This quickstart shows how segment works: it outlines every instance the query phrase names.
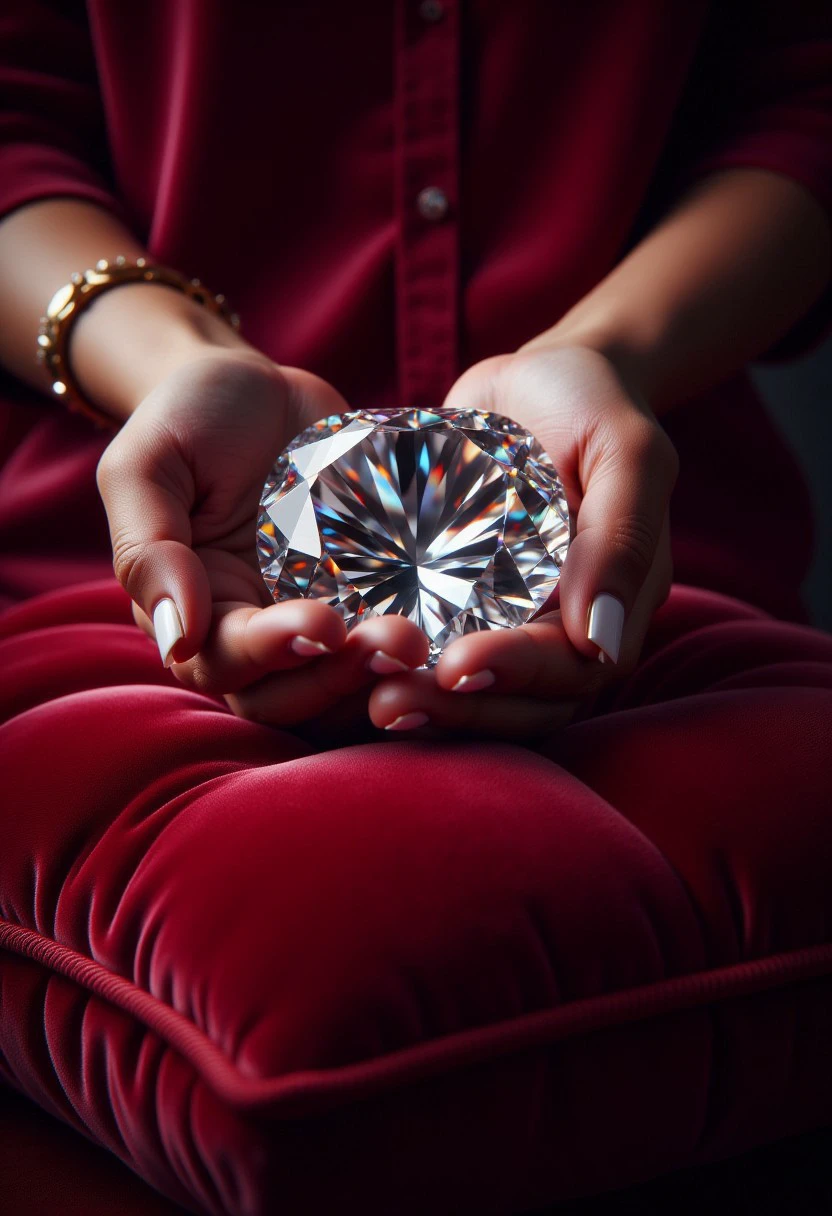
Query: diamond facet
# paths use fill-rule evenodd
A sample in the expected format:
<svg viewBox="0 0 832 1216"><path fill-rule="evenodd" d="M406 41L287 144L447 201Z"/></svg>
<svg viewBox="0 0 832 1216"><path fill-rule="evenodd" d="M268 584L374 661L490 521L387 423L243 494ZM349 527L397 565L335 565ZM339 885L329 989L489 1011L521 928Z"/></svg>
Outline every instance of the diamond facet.
<svg viewBox="0 0 832 1216"><path fill-rule="evenodd" d="M275 601L299 597L322 598L341 612L348 629L373 616L396 612L413 620L430 639L429 667L452 640L469 632L522 625L544 604L557 583L570 540L569 513L560 480L548 455L528 431L503 415L441 408L352 412L323 418L294 438L275 463L262 491L257 529L257 553L263 577Z"/></svg>

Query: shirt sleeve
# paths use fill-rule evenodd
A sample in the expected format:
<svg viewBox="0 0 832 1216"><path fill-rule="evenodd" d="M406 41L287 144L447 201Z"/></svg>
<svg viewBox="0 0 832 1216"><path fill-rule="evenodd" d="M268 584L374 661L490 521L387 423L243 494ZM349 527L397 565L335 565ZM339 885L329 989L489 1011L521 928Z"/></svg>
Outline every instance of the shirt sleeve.
<svg viewBox="0 0 832 1216"><path fill-rule="evenodd" d="M19 206L45 197L70 196L95 202L122 216L122 206L112 185L104 118L84 3L62 3L39 0L0 0L0 219Z"/></svg>
<svg viewBox="0 0 832 1216"><path fill-rule="evenodd" d="M779 173L803 185L825 210L832 227L832 3L828 0L717 0L672 131L669 161L670 194L675 196L699 178L732 167L756 167ZM765 362L792 358L811 348L832 330L832 278L823 296L783 339L761 357Z"/></svg>

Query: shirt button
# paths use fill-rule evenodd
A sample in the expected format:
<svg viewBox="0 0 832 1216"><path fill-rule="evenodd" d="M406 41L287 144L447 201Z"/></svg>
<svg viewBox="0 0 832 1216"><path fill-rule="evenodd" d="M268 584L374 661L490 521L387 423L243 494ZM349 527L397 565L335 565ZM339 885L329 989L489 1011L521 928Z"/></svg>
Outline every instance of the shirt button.
<svg viewBox="0 0 832 1216"><path fill-rule="evenodd" d="M425 187L418 195L416 202L419 213L425 220L436 221L441 220L448 213L449 203L447 196L443 190L435 186Z"/></svg>
<svg viewBox="0 0 832 1216"><path fill-rule="evenodd" d="M424 21L431 23L435 23L441 20L444 14L444 6L440 0L422 0L419 6L419 14Z"/></svg>

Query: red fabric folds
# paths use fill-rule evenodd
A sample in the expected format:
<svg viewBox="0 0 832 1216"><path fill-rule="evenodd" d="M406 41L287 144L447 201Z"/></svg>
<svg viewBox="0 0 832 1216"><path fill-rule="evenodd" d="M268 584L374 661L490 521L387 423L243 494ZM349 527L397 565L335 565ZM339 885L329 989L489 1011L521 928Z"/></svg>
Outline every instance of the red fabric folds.
<svg viewBox="0 0 832 1216"><path fill-rule="evenodd" d="M17 443L0 481L0 524L8 552L0 570L15 599L0 617L2 828L0 859L0 1073L5 1081L118 1156L159 1191L196 1213L329 1212L344 1194L359 1196L362 1211L517 1212L723 1156L831 1121L832 1078L824 1045L832 1029L830 726L832 719L832 638L727 595L678 583L654 621L639 669L599 697L590 716L531 749L510 744L394 741L367 725L363 742L325 745L235 718L222 701L182 689L132 620L127 597L113 580L89 481L100 440L72 416L48 416ZM60 515L66 549L22 544ZM56 466L34 493L48 451Z"/></svg>
<svg viewBox="0 0 832 1216"><path fill-rule="evenodd" d="M94 471L107 439L42 397L4 384L0 408L0 1079L108 1150L159 1191L197 1214L261 1216L274 1212L512 1213L626 1184L832 1122L832 883L832 639L808 627L799 591L812 551L812 514L803 478L743 376L663 418L683 466L670 510L676 583L652 625L640 666L599 697L586 717L536 745L392 739L367 724L357 740L318 742L235 718L222 699L183 690L135 623L116 581ZM743 5L446 3L438 21L420 4L311 5L18 2L0 17L0 214L47 195L77 196L120 210L158 258L228 294L249 338L275 359L327 377L355 407L436 404L470 362L513 349L550 325L614 266L637 234L692 176L739 163L791 174L829 207L829 21L789 5L787 38L764 5L743 34ZM788 340L799 347L827 324L828 300ZM443 189L447 208L432 219L417 209L420 191ZM729 46L745 64L741 89L732 89Z"/></svg>
<svg viewBox="0 0 832 1216"><path fill-rule="evenodd" d="M400 394L414 405L433 404L470 362L517 347L551 325L613 268L644 221L656 219L690 178L734 165L752 165L790 175L832 212L832 95L832 15L815 0L754 0L557 4L543 0L444 2L441 20L427 20L417 0L366 0L360 7L263 4L256 0L145 0L140 6L97 0L6 0L0 27L0 217L23 203L51 195L77 196L119 210L159 259L229 295L251 341L280 362L314 371L333 382L359 408ZM792 351L816 338L830 319L828 297L790 339ZM432 185L444 189L450 206L438 223L419 214L418 194Z"/></svg>

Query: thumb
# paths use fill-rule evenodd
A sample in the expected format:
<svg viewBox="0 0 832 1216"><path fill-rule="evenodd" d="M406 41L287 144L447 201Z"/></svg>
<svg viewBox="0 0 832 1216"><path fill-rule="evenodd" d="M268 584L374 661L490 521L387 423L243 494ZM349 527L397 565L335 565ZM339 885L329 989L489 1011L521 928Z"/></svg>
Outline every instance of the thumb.
<svg viewBox="0 0 832 1216"><path fill-rule="evenodd" d="M143 612L154 621L154 630L164 666L191 658L200 650L209 632L213 600L205 568L191 547L190 510L194 499L191 475L181 458L168 451L160 456L158 432L143 442L125 426L103 453L96 470L96 481L108 518L116 578ZM181 468L167 468L173 458Z"/></svg>
<svg viewBox="0 0 832 1216"><path fill-rule="evenodd" d="M559 601L564 627L574 647L586 656L613 663L634 657L633 646L627 646L627 627L633 607L668 537L666 525L670 498L678 471L678 458L673 445L659 424L640 412L626 415L614 427L603 428L606 450L600 453L585 477L584 492L575 523L575 535L569 548L559 583Z"/></svg>
<svg viewBox="0 0 832 1216"><path fill-rule="evenodd" d="M459 409L461 410L473 408L485 412L494 411L497 395L496 386L498 374L510 361L511 355L499 355L489 357L473 365L463 372L450 388L442 404L443 408Z"/></svg>

